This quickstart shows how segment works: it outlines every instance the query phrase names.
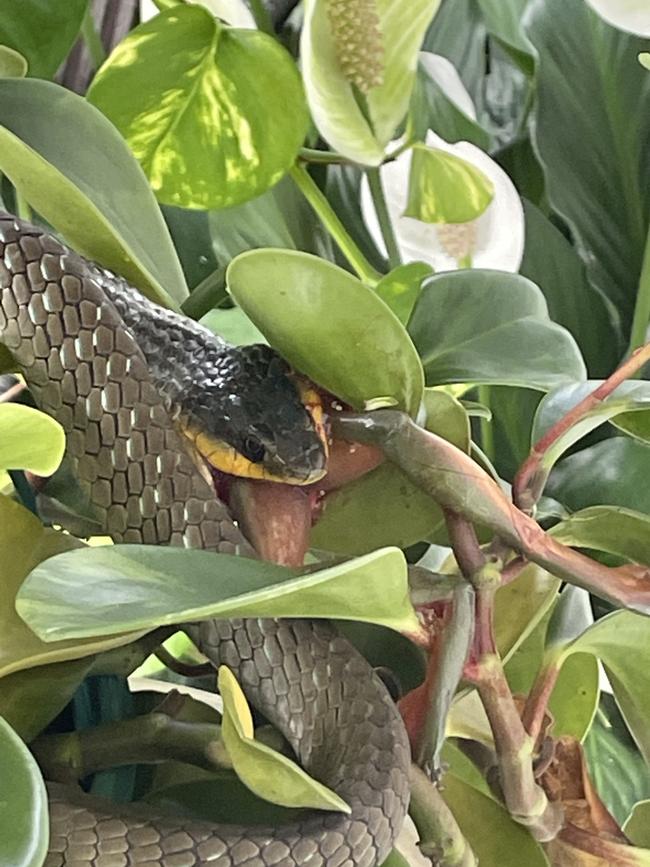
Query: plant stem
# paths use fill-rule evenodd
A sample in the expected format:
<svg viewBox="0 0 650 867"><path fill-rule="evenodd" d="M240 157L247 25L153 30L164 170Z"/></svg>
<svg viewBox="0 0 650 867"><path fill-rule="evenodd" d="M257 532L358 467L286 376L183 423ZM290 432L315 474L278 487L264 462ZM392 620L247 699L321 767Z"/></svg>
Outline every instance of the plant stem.
<svg viewBox="0 0 650 867"><path fill-rule="evenodd" d="M409 811L420 837L419 847L423 855L431 858L438 867L476 867L478 862L467 841L463 835L451 811L436 788L421 769L412 764L411 773L411 801Z"/></svg>
<svg viewBox="0 0 650 867"><path fill-rule="evenodd" d="M518 508L529 513L542 494L549 470L542 466L543 459L548 451L560 437L588 415L598 404L602 402L623 382L634 375L646 362L650 361L650 342L634 351L632 355L606 380L560 419L534 444L528 457L520 468L513 482L513 499Z"/></svg>
<svg viewBox="0 0 650 867"><path fill-rule="evenodd" d="M481 438L481 446L483 451L489 459L491 463L495 460L495 444L494 437L493 418L489 419L481 417L479 423ZM489 408L490 406L490 386L484 385L478 386L478 400L483 404Z"/></svg>
<svg viewBox="0 0 650 867"><path fill-rule="evenodd" d="M372 286L376 285L381 276L370 264L349 234L332 208L327 199L303 165L295 164L290 171L290 175L350 264L361 280Z"/></svg>
<svg viewBox="0 0 650 867"><path fill-rule="evenodd" d="M81 25L81 35L95 70L99 69L106 58L106 53L100 37L96 30L92 12L92 3L89 3Z"/></svg>
<svg viewBox="0 0 650 867"><path fill-rule="evenodd" d="M368 168L366 173L373 202L382 235L388 256L388 262L391 270L401 264L401 256L397 240L388 209L384 192L379 168Z"/></svg>
<svg viewBox="0 0 650 867"><path fill-rule="evenodd" d="M556 684L561 668L561 666L554 660L542 666L528 695L522 715L523 725L534 742L536 742L541 731L551 695Z"/></svg>
<svg viewBox="0 0 650 867"><path fill-rule="evenodd" d="M274 37L275 37L275 31L269 13L261 0L250 0L250 8L256 23L258 29L263 32Z"/></svg>
<svg viewBox="0 0 650 867"><path fill-rule="evenodd" d="M336 152L303 147L300 149L299 158L302 162L317 164L343 164L354 165L353 161Z"/></svg>
<svg viewBox="0 0 650 867"><path fill-rule="evenodd" d="M644 252L631 329L629 347L630 354L640 347L646 342L648 326L650 322L650 227L649 225Z"/></svg>
<svg viewBox="0 0 650 867"><path fill-rule="evenodd" d="M27 200L19 188L15 187L14 189L15 193L15 201L17 214L20 219L27 221L31 221L32 217L32 210Z"/></svg>
<svg viewBox="0 0 650 867"><path fill-rule="evenodd" d="M204 316L207 312L220 304L227 297L226 282L226 266L218 266L215 270L206 276L191 292L181 305L182 312L189 317L197 321Z"/></svg>

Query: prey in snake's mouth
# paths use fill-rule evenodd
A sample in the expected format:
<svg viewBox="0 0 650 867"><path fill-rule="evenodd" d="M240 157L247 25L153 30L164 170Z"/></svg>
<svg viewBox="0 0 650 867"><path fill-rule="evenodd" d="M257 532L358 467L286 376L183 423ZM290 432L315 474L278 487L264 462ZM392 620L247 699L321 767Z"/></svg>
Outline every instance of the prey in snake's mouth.
<svg viewBox="0 0 650 867"><path fill-rule="evenodd" d="M192 413L180 412L179 427L190 442L195 461L205 477L211 481L218 497L227 504L245 535L262 558L287 565L301 566L309 544L310 531L326 493L376 466L382 458L373 448L332 442L327 421L328 414L338 405L331 396L318 390L306 377L296 373L274 350L262 345L239 347L243 361L236 373L240 387L231 393L224 409L223 395L219 395L215 412L204 380L201 402L189 394L186 405L192 405Z"/></svg>

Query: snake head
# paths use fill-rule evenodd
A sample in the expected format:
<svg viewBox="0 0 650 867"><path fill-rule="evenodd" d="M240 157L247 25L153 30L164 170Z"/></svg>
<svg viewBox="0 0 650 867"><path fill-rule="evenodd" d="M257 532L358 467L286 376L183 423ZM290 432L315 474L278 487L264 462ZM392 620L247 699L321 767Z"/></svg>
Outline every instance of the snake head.
<svg viewBox="0 0 650 867"><path fill-rule="evenodd" d="M328 446L319 395L307 380L293 373L289 365L276 352L266 345L256 344L219 353L218 368L210 370L199 384L188 386L181 405L181 427L203 459L214 469L234 476L301 485L311 484L323 477L327 469Z"/></svg>

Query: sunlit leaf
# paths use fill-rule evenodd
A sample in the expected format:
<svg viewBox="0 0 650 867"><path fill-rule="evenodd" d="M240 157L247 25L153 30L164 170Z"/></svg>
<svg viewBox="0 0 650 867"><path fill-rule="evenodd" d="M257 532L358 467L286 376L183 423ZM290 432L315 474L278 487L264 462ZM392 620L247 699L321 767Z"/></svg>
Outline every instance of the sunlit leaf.
<svg viewBox="0 0 650 867"><path fill-rule="evenodd" d="M289 250L269 249L240 254L230 265L227 274L228 286L233 297L269 341L294 367L337 396L358 409L374 398L389 398L412 414L417 413L422 396L422 369L415 349L401 323L375 293L355 277L337 266L308 254Z"/></svg>
<svg viewBox="0 0 650 867"><path fill-rule="evenodd" d="M308 117L299 75L292 59L283 47L268 35L255 30L228 28L219 23L206 9L196 5L178 5L138 26L118 45L94 79L87 97L106 114L123 134L143 168L159 200L168 204L204 209L226 207L254 198L277 182L291 166L307 131ZM264 79L274 82L272 87L261 91L259 83Z"/></svg>
<svg viewBox="0 0 650 867"><path fill-rule="evenodd" d="M67 0L63 3L58 0L21 0L18 4L13 0L0 0L0 42L13 48L26 58L30 77L49 78L53 76L71 48L79 32L88 0Z"/></svg>
<svg viewBox="0 0 650 867"><path fill-rule="evenodd" d="M350 2L352 25L359 32L350 34L345 13L345 2L332 7L332 16L327 11L332 0L307 0L301 38L301 59L307 97L314 121L321 134L331 147L358 163L377 166L383 159L385 147L394 135L407 110L415 78L417 58L425 32L439 5L440 0L410 0L408 13L405 17L403 5L392 0L375 0L377 22L355 16L354 5ZM351 83L346 77L340 63L340 50L332 28L332 21L338 20L341 32L339 38L368 43L373 36L371 30L376 26L379 32L372 60L381 83L371 87L364 93L367 115L360 106ZM370 67L365 56L358 66L362 74Z"/></svg>
<svg viewBox="0 0 650 867"><path fill-rule="evenodd" d="M472 164L453 154L421 144L415 144L413 149L409 179L407 206L403 215L428 223L463 223L476 219L484 213L494 197L494 187L490 179Z"/></svg>
<svg viewBox="0 0 650 867"><path fill-rule="evenodd" d="M318 617L367 620L407 632L418 631L418 621L408 599L405 561L401 552L390 548L298 577L292 570L265 562L199 550L187 550L146 545L121 545L79 550L55 557L33 570L18 595L16 606L21 616L44 640L103 635L213 617ZM180 574L192 575L191 580L178 582Z"/></svg>
<svg viewBox="0 0 650 867"><path fill-rule="evenodd" d="M38 475L45 476L52 475L61 462L65 448L65 435L62 427L53 419L44 413L26 406L10 403L0 404L0 470L17 469L27 469Z"/></svg>
<svg viewBox="0 0 650 867"><path fill-rule="evenodd" d="M515 385L546 390L569 380L573 374L578 379L585 377L584 364L574 340L569 333L549 319L545 301L538 287L522 277L504 272L467 270L435 275L426 279L407 327L423 361L427 385L464 382Z"/></svg>
<svg viewBox="0 0 650 867"><path fill-rule="evenodd" d="M338 795L311 777L294 762L266 745L254 739L252 716L244 694L231 671L223 665L219 670L218 683L223 702L222 737L236 773L245 785L261 798L286 807L304 807L348 813L351 809Z"/></svg>
<svg viewBox="0 0 650 867"><path fill-rule="evenodd" d="M87 101L68 90L44 81L28 79L0 79L0 139L0 168L17 187L27 200L64 238L75 250L122 275L155 301L171 306L187 295L183 274L166 227L145 176L115 128ZM83 148L78 146L83 135Z"/></svg>
<svg viewBox="0 0 650 867"><path fill-rule="evenodd" d="M0 784L0 863L13 867L41 867L47 854L49 839L49 823L46 791L40 771L33 757L25 745L6 722L0 716L0 762L2 766L2 774Z"/></svg>

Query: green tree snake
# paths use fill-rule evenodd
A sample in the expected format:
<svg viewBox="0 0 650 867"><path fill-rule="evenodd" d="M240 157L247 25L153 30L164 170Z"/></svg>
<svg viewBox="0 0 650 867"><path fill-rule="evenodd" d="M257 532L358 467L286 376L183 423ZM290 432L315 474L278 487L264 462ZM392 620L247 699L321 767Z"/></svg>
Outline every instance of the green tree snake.
<svg viewBox="0 0 650 867"><path fill-rule="evenodd" d="M74 253L53 236L10 215L0 214L0 341L13 353L39 408L56 418L65 428L68 458L106 533L116 542L171 544L255 556L229 511L190 455L177 426L185 410L181 399L193 385L178 375L191 354L216 367L211 384L219 390L220 360L226 356L241 373L239 351L222 343L196 324L149 302L122 280ZM214 665L227 664L240 682L249 700L283 733L306 770L334 790L350 805L351 815L311 811L299 823L275 828L226 826L161 815L137 805L113 805L66 786L50 785L50 847L45 867L191 867L195 865L263 867L373 867L385 860L401 827L408 802L409 747L399 712L367 662L328 623L303 620L210 621L186 627L197 645ZM253 442L241 441L253 461L266 431L257 431ZM318 451L304 429L298 436L318 465Z"/></svg>

